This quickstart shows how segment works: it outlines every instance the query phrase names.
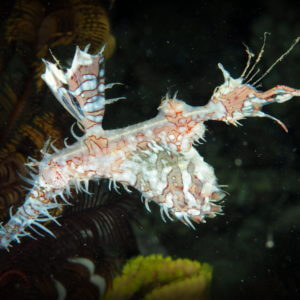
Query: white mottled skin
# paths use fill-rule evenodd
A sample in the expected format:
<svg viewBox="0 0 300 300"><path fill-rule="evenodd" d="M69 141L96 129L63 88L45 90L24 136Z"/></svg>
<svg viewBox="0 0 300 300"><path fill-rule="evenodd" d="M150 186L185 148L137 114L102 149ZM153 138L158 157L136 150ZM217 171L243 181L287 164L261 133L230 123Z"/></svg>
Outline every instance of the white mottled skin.
<svg viewBox="0 0 300 300"><path fill-rule="evenodd" d="M28 164L31 168L37 167L37 174L30 181L33 186L24 203L0 230L0 247L8 249L13 241L20 242L20 236L32 235L26 229L39 228L51 234L41 223L50 220L56 221L48 211L63 205L61 201L57 202L55 197L59 196L68 204L64 194L70 195L70 187L88 192L88 181L103 178L109 178L112 185L117 188L116 182L122 183L125 189L131 186L139 190L145 200L146 209L149 209L148 202L153 201L160 205L162 218L175 216L187 225L194 227L191 221L204 223L206 217L213 217L222 211L218 202L225 196L219 187L212 167L207 164L192 145L204 137L205 129L204 121L217 120L236 125L240 119L251 116L270 117L261 111L263 105L276 102L280 103L300 94L299 90L278 86L266 92L259 92L249 84L243 84L243 78L233 79L227 71L219 64L224 76L225 82L216 89L207 105L192 107L177 99L166 97L162 102L157 116L150 120L124 128L115 130L103 130L102 123L105 106L121 98L105 100L103 92L106 88L111 88L112 84L104 86L104 59L102 53L91 55L77 48L71 68L65 73L53 64L46 62L46 71L43 78L59 101L77 120L86 132L75 144L49 154L47 144L44 150L44 157L41 162L33 162ZM284 129L284 125L272 116ZM64 86L69 85L69 90Z"/></svg>

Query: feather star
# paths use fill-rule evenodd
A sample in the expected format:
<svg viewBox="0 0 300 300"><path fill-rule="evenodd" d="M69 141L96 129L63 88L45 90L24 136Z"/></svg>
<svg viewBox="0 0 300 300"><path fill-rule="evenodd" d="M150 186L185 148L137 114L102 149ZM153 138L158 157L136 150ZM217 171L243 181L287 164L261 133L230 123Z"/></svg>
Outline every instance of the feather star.
<svg viewBox="0 0 300 300"><path fill-rule="evenodd" d="M150 120L124 128L112 130L104 130L102 124L105 106L122 98L105 100L105 90L111 88L114 84L105 85L104 70L104 57L101 50L97 55L90 55L87 48L82 51L77 47L71 68L64 72L55 64L45 61L46 70L42 77L64 108L74 117L85 132L82 137L76 137L71 127L71 131L78 141L72 145L67 145L63 150L58 150L48 141L42 150L43 158L40 162L33 160L26 165L36 172L31 174L31 179L23 178L33 185L22 206L18 208L15 214L11 213L10 220L0 228L0 248L8 249L13 241L20 242L21 236L31 236L28 228L38 233L37 228L54 235L42 224L46 221L58 221L51 214L51 209L66 205L61 201L57 201L57 195L68 204L65 195L71 196L70 188L88 192L88 181L107 177L115 188L117 182L122 184L127 191L131 186L140 191L147 209L150 201L156 202L160 207L162 218L177 218L187 225L194 228L193 223L205 222L207 217L214 217L222 211L220 202L225 194L218 184L213 168L205 162L203 158L192 145L203 138L205 131L204 122L208 120L224 121L228 124L239 125L238 121L247 117L268 117L273 119L287 131L285 124L261 111L263 106L272 103L282 103L296 96L300 96L300 90L279 85L264 92L245 82L245 78L249 77L260 57L256 61L253 67L248 71L251 55L241 78L233 79L222 65L217 64L224 76L224 83L216 88L209 102L203 106L191 106L176 98L167 96L163 99L157 116ZM47 151L50 146L55 151L51 154ZM299 37L289 50L298 42Z"/></svg>

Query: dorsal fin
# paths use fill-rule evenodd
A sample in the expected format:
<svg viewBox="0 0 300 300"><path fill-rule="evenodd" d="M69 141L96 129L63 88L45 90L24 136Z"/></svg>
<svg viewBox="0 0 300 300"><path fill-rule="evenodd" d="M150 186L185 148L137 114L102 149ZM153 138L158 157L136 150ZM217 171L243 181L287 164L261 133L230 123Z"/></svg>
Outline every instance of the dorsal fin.
<svg viewBox="0 0 300 300"><path fill-rule="evenodd" d="M101 126L103 118L105 106L105 89L104 66L104 62L103 49L96 55L87 54L87 47L83 52L77 46L71 68L64 72L58 68L55 64L45 61L46 70L42 77L58 100L71 115L87 129L97 125Z"/></svg>

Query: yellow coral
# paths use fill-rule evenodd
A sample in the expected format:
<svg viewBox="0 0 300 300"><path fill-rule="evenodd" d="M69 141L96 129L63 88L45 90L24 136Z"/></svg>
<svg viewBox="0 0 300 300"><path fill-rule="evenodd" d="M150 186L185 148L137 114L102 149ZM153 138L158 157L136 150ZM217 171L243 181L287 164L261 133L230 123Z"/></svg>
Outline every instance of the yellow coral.
<svg viewBox="0 0 300 300"><path fill-rule="evenodd" d="M113 288L107 292L104 299L108 300L113 299L145 299L149 300L160 299L208 299L208 292L209 286L212 276L212 269L210 265L187 259L178 259L174 260L169 257L164 258L160 255L152 255L147 257L140 256L128 262L124 267L121 275L115 278L113 282Z"/></svg>
<svg viewBox="0 0 300 300"><path fill-rule="evenodd" d="M208 286L208 278L204 275L200 275L180 281L176 281L172 283L159 288L154 289L150 294L147 295L142 299L147 300L162 300L160 299L169 300L181 299L188 300L205 300L209 299Z"/></svg>

